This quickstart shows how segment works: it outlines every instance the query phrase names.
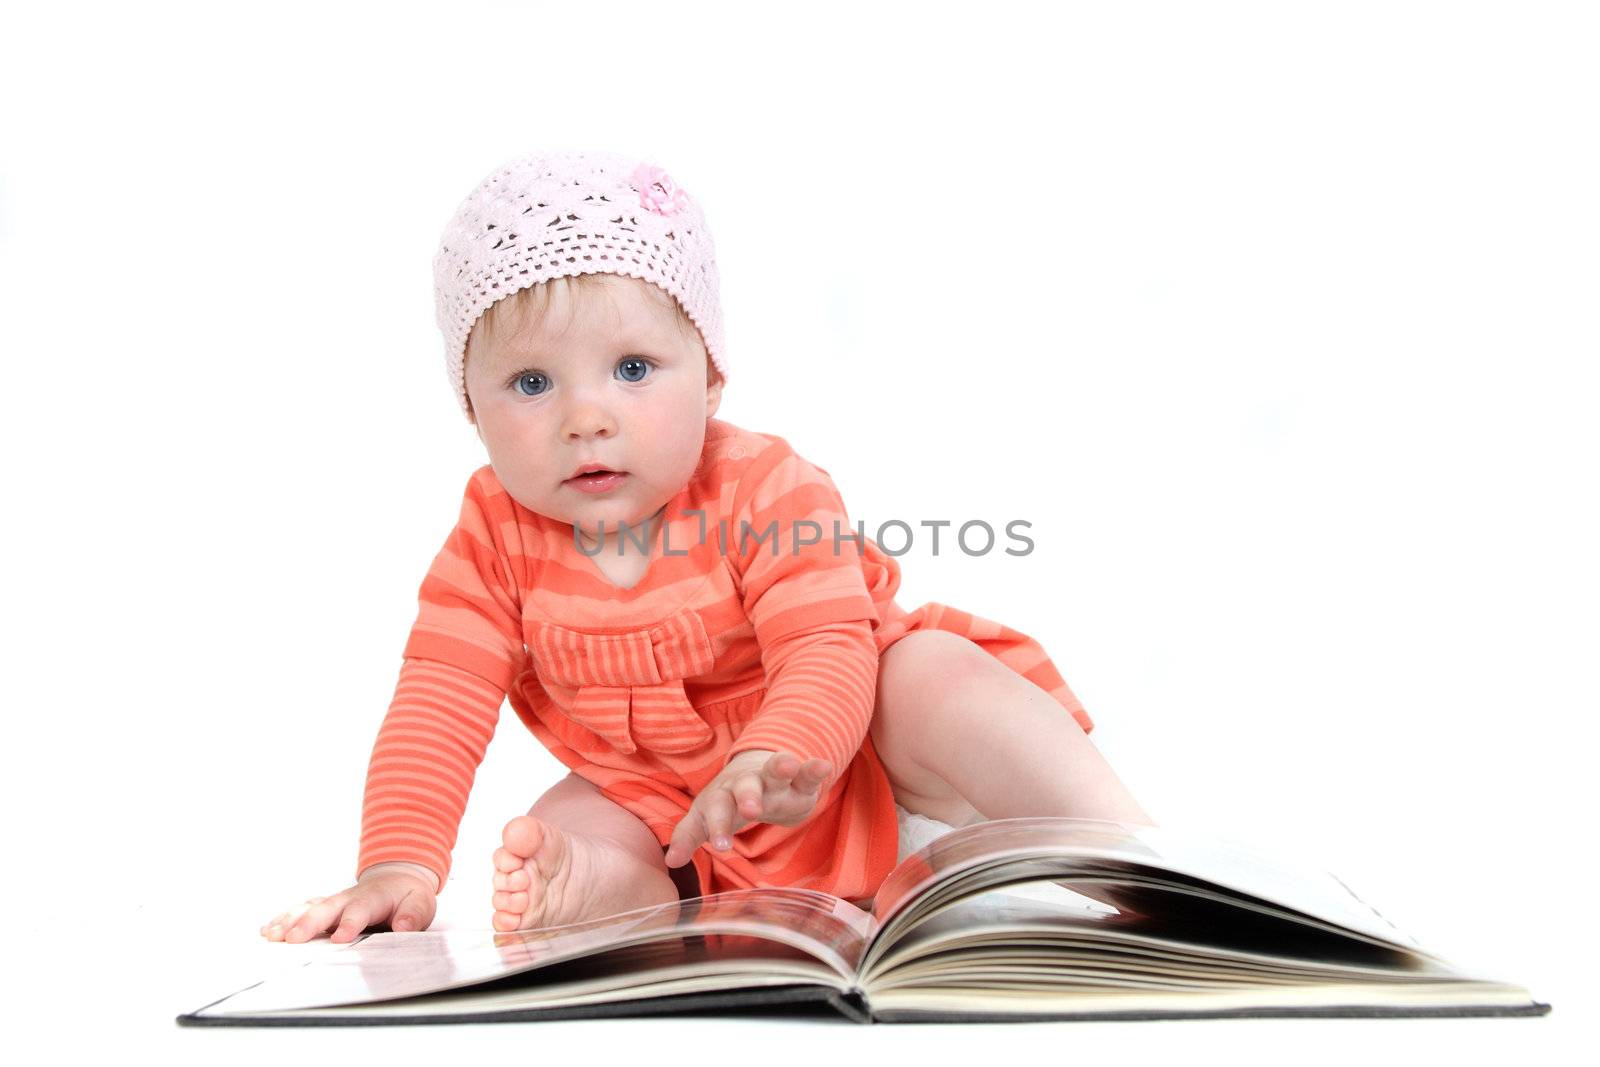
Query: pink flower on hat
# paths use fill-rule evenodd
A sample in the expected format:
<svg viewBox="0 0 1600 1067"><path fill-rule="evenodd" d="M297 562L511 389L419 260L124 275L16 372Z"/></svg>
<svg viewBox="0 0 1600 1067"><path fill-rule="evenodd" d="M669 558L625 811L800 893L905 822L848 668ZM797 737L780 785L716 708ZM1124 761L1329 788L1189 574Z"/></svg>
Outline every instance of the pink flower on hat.
<svg viewBox="0 0 1600 1067"><path fill-rule="evenodd" d="M639 191L641 206L654 213L665 216L674 214L688 203L687 195L662 168L642 162L630 178L631 185Z"/></svg>

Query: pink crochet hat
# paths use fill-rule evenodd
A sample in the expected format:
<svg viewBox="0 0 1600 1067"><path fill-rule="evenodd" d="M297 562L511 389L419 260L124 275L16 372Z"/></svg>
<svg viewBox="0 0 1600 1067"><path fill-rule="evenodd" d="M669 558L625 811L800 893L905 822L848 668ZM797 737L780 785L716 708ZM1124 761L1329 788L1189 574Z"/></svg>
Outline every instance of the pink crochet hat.
<svg viewBox="0 0 1600 1067"><path fill-rule="evenodd" d="M484 310L508 295L555 277L606 272L650 281L674 297L698 328L711 362L727 378L717 269L712 238L699 206L660 166L610 152L547 152L518 158L493 170L461 204L444 230L434 264L437 324L443 333L447 373L463 412L470 415L463 373L466 340Z"/></svg>

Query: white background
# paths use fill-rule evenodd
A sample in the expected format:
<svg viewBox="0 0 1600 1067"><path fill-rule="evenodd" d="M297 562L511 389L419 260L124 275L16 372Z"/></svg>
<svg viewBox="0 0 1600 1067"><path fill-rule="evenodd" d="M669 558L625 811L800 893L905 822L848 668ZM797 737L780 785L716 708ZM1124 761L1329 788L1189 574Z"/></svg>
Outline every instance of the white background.
<svg viewBox="0 0 1600 1067"><path fill-rule="evenodd" d="M1590 848L1597 689L1597 286L1596 21L1586 4L766 5L534 5L7 5L0 19L0 300L7 496L7 929L13 1038L159 1051L179 1063L364 1055L405 1060L606 1048L642 1058L705 1036L735 1057L801 1064L853 1050L959 1062L1003 1039L1086 1063L1211 1051L1324 1063L1400 1051L1472 1062L1558 1059L1593 1010ZM484 452L446 388L429 269L441 226L482 174L507 158L550 145L620 149L659 162L705 205L718 246L732 375L720 418L783 437L833 474L855 519L1031 521L1032 555L968 557L920 538L902 559L904 607L937 599L1040 638L1097 721L1094 740L1158 821L1227 834L1333 871L1429 948L1555 1004L1545 1020L1170 1023L1024 1027L854 1027L705 1019L332 1031L182 1030L171 1019L320 949L260 942L264 918L353 877L363 777L425 571ZM440 920L487 924L489 858L502 826L563 772L507 712L468 807Z"/></svg>

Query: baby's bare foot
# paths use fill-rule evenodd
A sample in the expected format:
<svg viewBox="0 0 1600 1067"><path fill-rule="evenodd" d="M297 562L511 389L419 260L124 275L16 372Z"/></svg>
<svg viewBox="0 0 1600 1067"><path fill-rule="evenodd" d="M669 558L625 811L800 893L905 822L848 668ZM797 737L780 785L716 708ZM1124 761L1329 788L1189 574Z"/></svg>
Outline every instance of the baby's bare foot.
<svg viewBox="0 0 1600 1067"><path fill-rule="evenodd" d="M678 900L678 890L664 866L655 868L611 839L570 832L528 814L514 817L503 830L504 847L495 850L493 929L501 931L557 926Z"/></svg>

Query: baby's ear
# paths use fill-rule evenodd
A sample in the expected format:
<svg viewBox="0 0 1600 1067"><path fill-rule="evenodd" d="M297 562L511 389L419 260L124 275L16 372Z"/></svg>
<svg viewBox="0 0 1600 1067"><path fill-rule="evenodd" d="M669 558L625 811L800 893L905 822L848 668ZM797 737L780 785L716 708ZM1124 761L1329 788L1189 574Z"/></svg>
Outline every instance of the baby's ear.
<svg viewBox="0 0 1600 1067"><path fill-rule="evenodd" d="M721 375L717 374L714 381L708 384L707 391L707 419L714 417L719 407L724 383Z"/></svg>

